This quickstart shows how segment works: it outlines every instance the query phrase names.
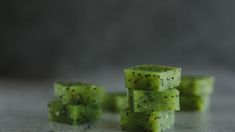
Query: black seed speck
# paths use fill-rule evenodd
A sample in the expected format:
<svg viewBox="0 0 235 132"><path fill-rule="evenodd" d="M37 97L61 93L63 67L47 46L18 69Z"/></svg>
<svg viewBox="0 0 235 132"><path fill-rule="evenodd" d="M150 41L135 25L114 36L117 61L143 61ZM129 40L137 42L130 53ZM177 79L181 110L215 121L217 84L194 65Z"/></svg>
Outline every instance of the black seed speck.
<svg viewBox="0 0 235 132"><path fill-rule="evenodd" d="M128 113L127 111L126 115L130 114Z"/></svg>
<svg viewBox="0 0 235 132"><path fill-rule="evenodd" d="M138 75L139 76L141 76L140 72Z"/></svg>
<svg viewBox="0 0 235 132"><path fill-rule="evenodd" d="M167 78L168 81L171 79Z"/></svg>
<svg viewBox="0 0 235 132"><path fill-rule="evenodd" d="M169 97L165 96L163 97L167 99Z"/></svg>
<svg viewBox="0 0 235 132"><path fill-rule="evenodd" d="M174 79L174 77L171 78Z"/></svg>
<svg viewBox="0 0 235 132"><path fill-rule="evenodd" d="M135 79L134 83L136 84L137 82Z"/></svg>
<svg viewBox="0 0 235 132"><path fill-rule="evenodd" d="M127 80L130 82L131 80L132 79Z"/></svg>
<svg viewBox="0 0 235 132"><path fill-rule="evenodd" d="M139 103L138 106L139 107L140 107Z"/></svg>
<svg viewBox="0 0 235 132"><path fill-rule="evenodd" d="M174 98L174 96L170 96L173 98Z"/></svg>
<svg viewBox="0 0 235 132"><path fill-rule="evenodd" d="M153 112L155 110L152 109L151 111Z"/></svg>
<svg viewBox="0 0 235 132"><path fill-rule="evenodd" d="M132 72L133 75L136 73Z"/></svg>
<svg viewBox="0 0 235 132"><path fill-rule="evenodd" d="M93 88L93 90L96 90L96 88Z"/></svg>
<svg viewBox="0 0 235 132"><path fill-rule="evenodd" d="M69 87L67 87L66 89L68 92L69 88Z"/></svg>
<svg viewBox="0 0 235 132"><path fill-rule="evenodd" d="M145 78L149 77L147 76L149 75L145 75Z"/></svg>
<svg viewBox="0 0 235 132"><path fill-rule="evenodd" d="M75 92L74 88L73 90L72 88L72 92Z"/></svg>

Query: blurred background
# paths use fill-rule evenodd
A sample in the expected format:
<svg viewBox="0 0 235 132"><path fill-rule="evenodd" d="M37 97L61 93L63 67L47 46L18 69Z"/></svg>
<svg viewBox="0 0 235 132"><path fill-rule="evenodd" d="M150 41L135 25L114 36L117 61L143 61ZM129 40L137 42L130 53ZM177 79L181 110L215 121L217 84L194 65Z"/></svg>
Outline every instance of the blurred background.
<svg viewBox="0 0 235 132"><path fill-rule="evenodd" d="M235 107L234 96L235 68L234 54L235 48L235 17L234 0L98 0L37 0L6 0L0 2L0 107L0 131L7 132L40 132L51 131L48 126L47 107L48 102L53 99L54 94L53 89L53 83L56 81L82 81L97 84L103 86L109 91L125 91L123 69L133 65L144 64L152 64L174 66L181 67L183 75L189 74L212 75L216 77L215 91L212 97L211 113L211 117L206 125L208 128L207 132L225 131L230 132L235 132L234 115ZM185 120L187 128L198 129L194 125L199 124L191 121L191 116L189 113L189 119ZM177 122L182 124L182 120ZM180 132L184 127L181 126Z"/></svg>
<svg viewBox="0 0 235 132"><path fill-rule="evenodd" d="M227 0L198 0L194 1L184 0L150 0L146 1L138 0L104 0L100 1L92 0L73 0L69 1L57 0L43 0L39 1L25 0L20 1L16 0L10 0L6 1L2 1L0 11L1 18L0 25L1 29L0 50L0 78L6 78L38 80L42 79L63 80L83 80L105 84L110 83L109 88L114 86L113 82L119 83L123 78L123 69L132 65L143 64L154 64L178 66L183 68L183 74L198 73L219 75L224 71L233 77L235 62L233 61L235 48L234 43L235 24L234 7L235 1Z"/></svg>

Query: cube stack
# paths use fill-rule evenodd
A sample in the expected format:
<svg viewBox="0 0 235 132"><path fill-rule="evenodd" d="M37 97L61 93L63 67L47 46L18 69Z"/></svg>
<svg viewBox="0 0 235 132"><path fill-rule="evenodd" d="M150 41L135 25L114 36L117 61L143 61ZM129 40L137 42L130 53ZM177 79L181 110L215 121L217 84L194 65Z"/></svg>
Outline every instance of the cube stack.
<svg viewBox="0 0 235 132"><path fill-rule="evenodd" d="M203 111L207 110L210 104L210 96L213 92L214 86L214 77L210 76L183 76L182 79L180 86L177 87L181 94L180 99L180 106L182 111L199 111L203 112Z"/></svg>
<svg viewBox="0 0 235 132"><path fill-rule="evenodd" d="M55 88L54 86L55 94L55 99L48 104L49 116L49 120L56 122L69 124L71 125L75 125L92 122L96 121L100 117L101 113L101 103L104 92L102 88L92 84L83 83L65 82L57 82L59 83L55 83Z"/></svg>
<svg viewBox="0 0 235 132"><path fill-rule="evenodd" d="M135 131L159 132L171 127L174 124L175 116L174 110L175 111L180 109L179 98L179 91L175 88L180 84L181 76L181 68L164 66L148 65L138 65L140 66L131 67L124 70L125 76L125 86L128 90L128 108L121 111L121 117L120 124L122 129L126 131Z"/></svg>

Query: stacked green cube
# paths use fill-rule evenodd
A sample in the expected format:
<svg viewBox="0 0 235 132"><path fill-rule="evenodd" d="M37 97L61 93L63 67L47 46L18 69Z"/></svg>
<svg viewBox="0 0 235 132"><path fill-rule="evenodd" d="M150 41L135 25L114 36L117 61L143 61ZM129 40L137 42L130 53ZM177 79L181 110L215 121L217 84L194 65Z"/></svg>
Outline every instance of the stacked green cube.
<svg viewBox="0 0 235 132"><path fill-rule="evenodd" d="M64 123L72 125L76 125L86 123L93 122L99 119L101 114L101 101L102 103L104 93L103 88L97 86L92 84L83 83L65 82L59 82L55 84L54 88L55 92L55 99L48 104L49 118L49 120L61 123Z"/></svg>
<svg viewBox="0 0 235 132"><path fill-rule="evenodd" d="M128 108L121 111L121 117L120 124L122 129L126 131L144 131L159 132L167 129L173 126L175 118L175 113L173 111L180 110L179 97L179 91L175 88L180 84L181 76L181 68L164 66L150 65L138 65L140 66L131 67L124 70L125 76L125 86L128 90Z"/></svg>
<svg viewBox="0 0 235 132"><path fill-rule="evenodd" d="M210 76L183 76L181 82L180 86L177 87L181 94L180 99L180 106L182 111L202 111L200 112L207 110L210 104L210 96L213 92L214 86L214 77Z"/></svg>

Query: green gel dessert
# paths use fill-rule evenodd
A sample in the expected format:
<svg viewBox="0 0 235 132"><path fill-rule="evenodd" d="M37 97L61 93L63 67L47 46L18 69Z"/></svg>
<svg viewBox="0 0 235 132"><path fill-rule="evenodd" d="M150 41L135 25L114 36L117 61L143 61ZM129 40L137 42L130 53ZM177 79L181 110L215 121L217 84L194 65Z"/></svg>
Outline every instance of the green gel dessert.
<svg viewBox="0 0 235 132"><path fill-rule="evenodd" d="M104 92L103 88L97 86L92 84L82 83L61 82L56 82L58 83L55 83L55 96L61 100L62 104L66 105L67 104L75 104L73 105L81 104L88 105L86 104L92 105L90 104L96 105L94 104L98 105L102 103Z"/></svg>
<svg viewBox="0 0 235 132"><path fill-rule="evenodd" d="M202 112L207 110L210 104L210 97L206 96L180 96L180 105L181 111L198 111Z"/></svg>
<svg viewBox="0 0 235 132"><path fill-rule="evenodd" d="M130 107L130 109L134 112L159 111L169 111L180 110L179 97L179 91L176 89L169 89L163 92L154 91L140 90L133 90L129 89L128 92L128 99Z"/></svg>
<svg viewBox="0 0 235 132"><path fill-rule="evenodd" d="M62 105L62 104L59 100L55 100L50 102L49 102L48 106L49 120L52 121L56 122L61 123L71 124L72 122L66 115L66 109L64 105Z"/></svg>
<svg viewBox="0 0 235 132"><path fill-rule="evenodd" d="M137 112L131 112L131 110L127 108L127 109L122 110L121 113L120 125L122 130L126 131L141 132L160 132L167 129L171 127L173 122L174 122L174 112L165 111L161 112L141 112L135 113Z"/></svg>
<svg viewBox="0 0 235 132"><path fill-rule="evenodd" d="M49 120L52 121L60 123L63 123L71 125L76 125L86 123L90 123L95 121L99 119L101 114L101 108L98 106L74 105L68 105L66 106L62 104L59 100L53 100L55 101L51 101L48 105L49 115Z"/></svg>
<svg viewBox="0 0 235 132"><path fill-rule="evenodd" d="M72 120L72 124L74 125L86 123L91 122L93 122L99 119L101 115L101 108L97 106L92 106L76 105L68 105L66 108L69 119Z"/></svg>
<svg viewBox="0 0 235 132"><path fill-rule="evenodd" d="M131 67L127 69L124 70L125 78L125 87L130 89L143 90L153 90L158 91L160 92L168 89L173 88L179 85L180 84L181 74L181 68L164 66L152 65L138 65L140 66Z"/></svg>
<svg viewBox="0 0 235 132"><path fill-rule="evenodd" d="M214 77L210 76L183 76L181 80L180 86L179 86L176 88L180 91L181 95L195 95L199 96L204 95L211 95L213 93L214 83Z"/></svg>
<svg viewBox="0 0 235 132"><path fill-rule="evenodd" d="M124 109L128 107L127 98L126 93L107 93L105 96L104 101L102 103L103 110L106 111L110 112L117 113Z"/></svg>

